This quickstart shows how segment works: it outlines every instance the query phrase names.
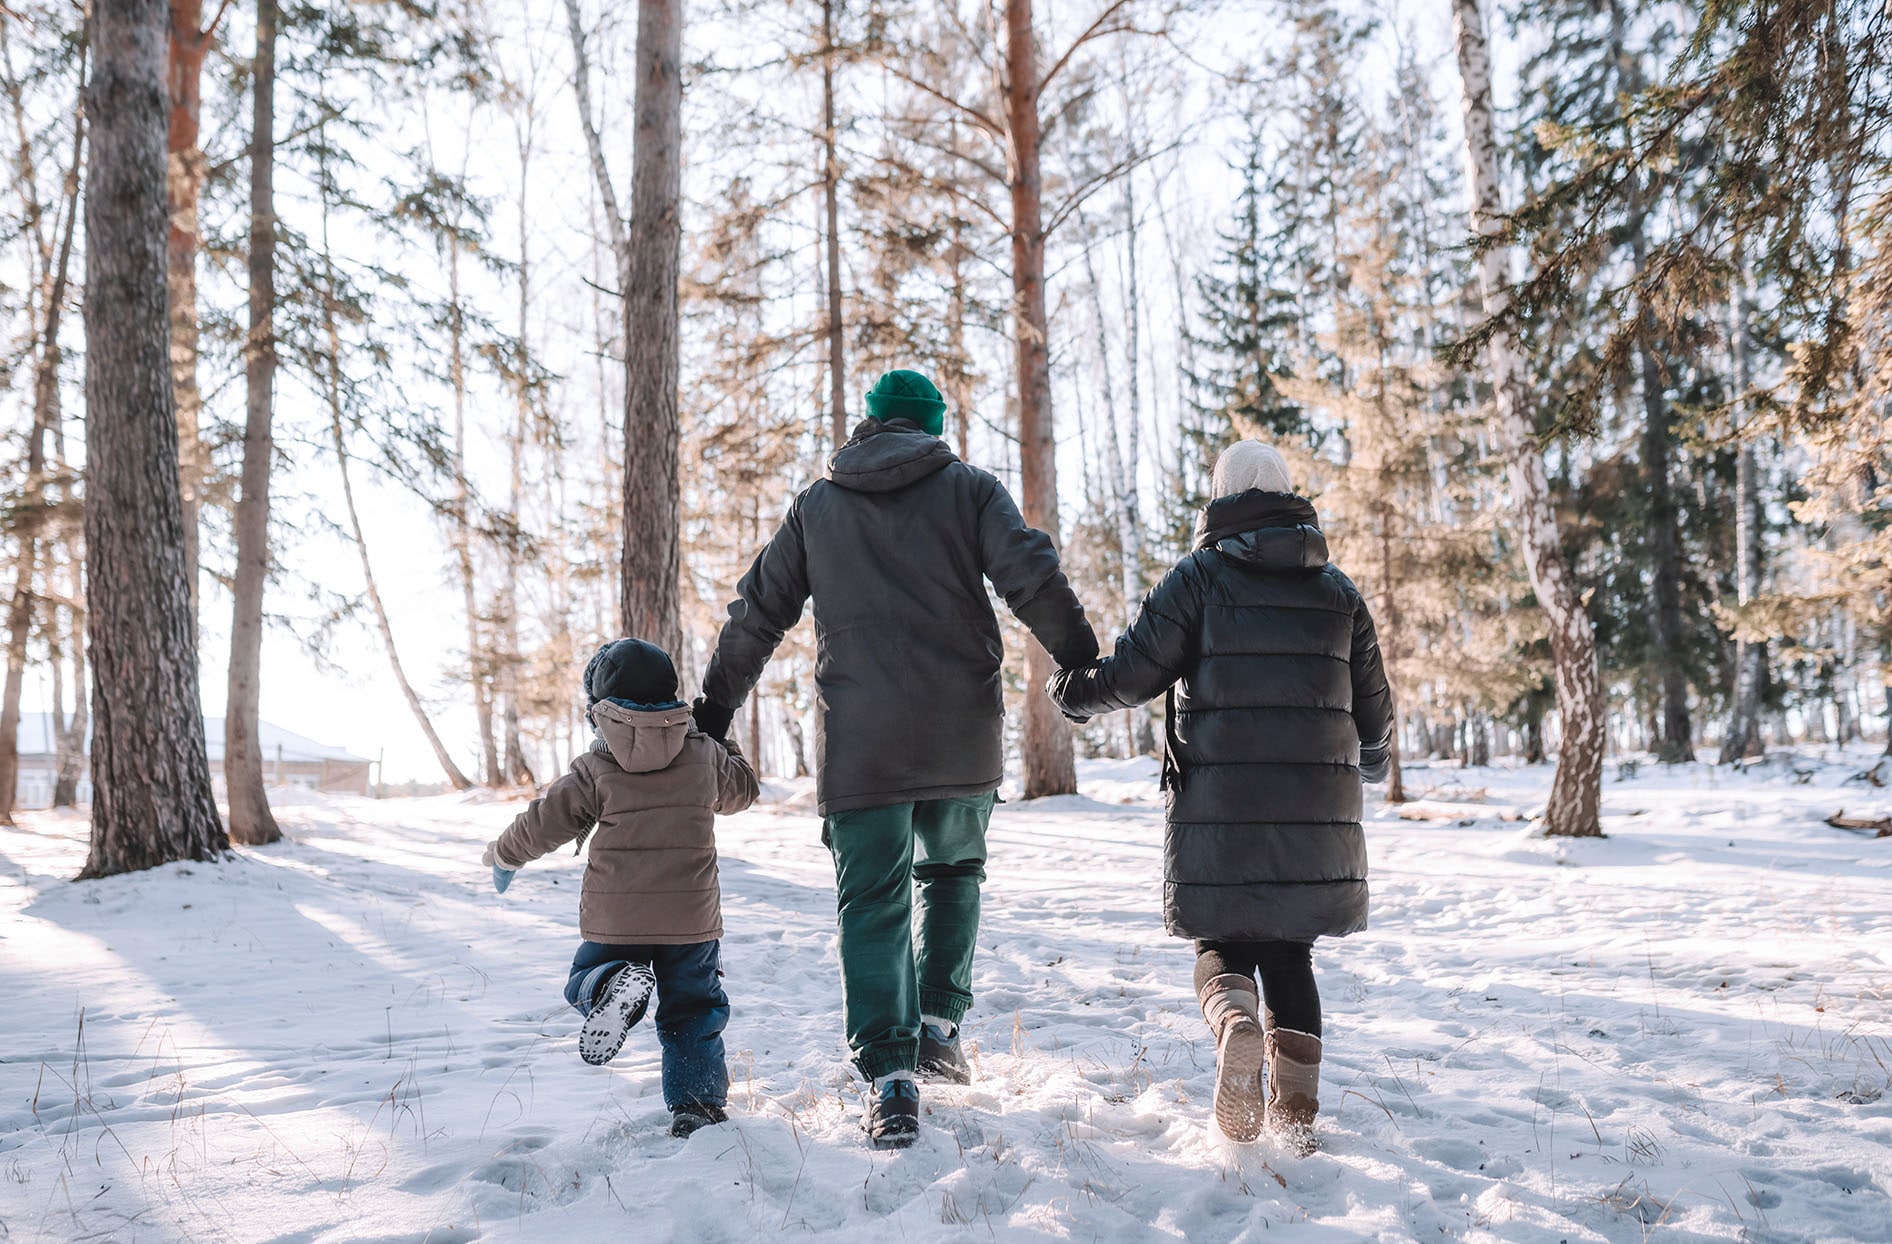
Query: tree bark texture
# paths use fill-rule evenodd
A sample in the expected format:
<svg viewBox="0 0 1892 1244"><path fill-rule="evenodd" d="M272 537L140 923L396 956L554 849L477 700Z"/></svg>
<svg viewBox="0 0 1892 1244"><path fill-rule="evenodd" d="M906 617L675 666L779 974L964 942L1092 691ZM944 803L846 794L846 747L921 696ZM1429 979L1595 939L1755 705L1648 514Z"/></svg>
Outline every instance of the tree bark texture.
<svg viewBox="0 0 1892 1244"><path fill-rule="evenodd" d="M1011 248L1017 379L1019 387L1020 506L1025 521L1060 542L1054 430L1049 367L1040 158L1039 86L1031 0L1005 0L1005 103L1010 143L1008 175L1012 213ZM1041 690L1056 669L1049 652L1028 638L1023 723L1024 798L1076 793L1073 745L1069 725Z"/></svg>
<svg viewBox="0 0 1892 1244"><path fill-rule="evenodd" d="M624 293L624 334L626 355L624 503L620 606L624 634L657 644L682 662L680 606L680 505L678 424L681 104L682 0L639 0L632 162L632 215L628 233L629 277Z"/></svg>
<svg viewBox="0 0 1892 1244"><path fill-rule="evenodd" d="M234 842L250 845L272 844L282 836L269 808L259 730L264 601L270 558L269 535L270 490L273 461L272 408L277 359L274 329L276 225L273 205L275 45L278 20L277 0L258 0L252 91L248 329L245 345L246 413L239 496L234 513L235 558L224 763L230 835Z"/></svg>
<svg viewBox="0 0 1892 1244"><path fill-rule="evenodd" d="M199 205L207 165L200 143L201 71L214 37L215 21L209 28L203 27L203 0L169 0L169 37L166 189L169 224L167 235L167 275L170 299L170 362L179 448L180 482L186 561L193 629L197 619L201 505L210 468L208 449L200 434L201 398L197 376L199 345L195 264L200 242Z"/></svg>
<svg viewBox="0 0 1892 1244"><path fill-rule="evenodd" d="M191 624L168 342L165 171L167 13L163 0L98 0L92 12L95 67L86 105L91 127L85 212L87 276L84 301L87 487L88 628L93 665L93 801L90 852L80 877L105 876L184 859L217 860L229 846L214 800L200 704L198 658Z"/></svg>
<svg viewBox="0 0 1892 1244"><path fill-rule="evenodd" d="M18 738L27 647L35 615L35 579L38 574L47 509L46 440L60 422L59 375L62 358L60 339L80 204L79 175L85 144L85 121L81 98L75 102L73 148L62 199L63 223L50 269L45 275L34 372L32 419L27 442L26 473L16 526L20 542L13 593L7 610L5 689L0 690L0 824L12 824L17 793L18 775ZM81 93L84 89L84 57L81 53ZM76 694L85 694L82 679ZM23 148L22 158L31 158Z"/></svg>
<svg viewBox="0 0 1892 1244"><path fill-rule="evenodd" d="M1593 628L1563 553L1543 457L1524 388L1521 359L1511 333L1500 328L1488 341L1499 437L1506 453L1527 571L1548 623L1561 728L1558 759L1546 812L1546 833L1556 836L1601 836L1600 809L1602 764L1606 740L1606 706L1603 698ZM1479 0L1453 0L1456 53L1462 81L1465 141L1472 232L1488 236L1500 228L1502 211L1496 144L1493 135L1489 56ZM1482 254L1479 271L1486 315L1500 315L1507 306L1506 271L1507 248L1491 245Z"/></svg>

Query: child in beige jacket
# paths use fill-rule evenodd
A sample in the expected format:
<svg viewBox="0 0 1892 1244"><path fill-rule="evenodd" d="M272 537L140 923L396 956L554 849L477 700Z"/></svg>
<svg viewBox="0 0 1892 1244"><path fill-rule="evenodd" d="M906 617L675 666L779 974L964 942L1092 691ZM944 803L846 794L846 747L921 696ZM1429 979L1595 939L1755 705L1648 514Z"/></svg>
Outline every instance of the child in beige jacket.
<svg viewBox="0 0 1892 1244"><path fill-rule="evenodd" d="M676 698L677 676L669 656L653 644L627 638L603 645L587 666L584 683L596 741L484 852L502 894L522 865L590 834L578 919L582 939L566 984L566 999L586 1017L578 1042L585 1062L602 1065L614 1057L656 993L664 1101L673 1114L672 1135L682 1136L724 1120L728 1080L722 1035L730 1013L720 964L721 919L714 816L744 811L758 797L757 777L734 743L715 740L693 728L690 708Z"/></svg>

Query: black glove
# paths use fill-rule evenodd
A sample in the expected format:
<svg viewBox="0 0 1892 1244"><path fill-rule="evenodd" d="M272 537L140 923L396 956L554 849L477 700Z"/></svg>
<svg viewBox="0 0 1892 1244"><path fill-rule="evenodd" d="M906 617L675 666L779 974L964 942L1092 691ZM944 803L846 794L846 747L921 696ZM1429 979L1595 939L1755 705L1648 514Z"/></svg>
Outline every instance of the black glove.
<svg viewBox="0 0 1892 1244"><path fill-rule="evenodd" d="M1390 753L1385 749L1363 749L1360 765L1360 772L1364 783L1371 784L1378 784L1386 781L1390 774Z"/></svg>
<svg viewBox="0 0 1892 1244"><path fill-rule="evenodd" d="M1097 663L1101 654L1098 641L1088 621L1081 620L1067 639L1053 655L1062 670L1089 668Z"/></svg>
<svg viewBox="0 0 1892 1244"><path fill-rule="evenodd" d="M692 704L692 715L694 723L701 732L719 742L725 742L735 714L735 708L722 706L699 695Z"/></svg>
<svg viewBox="0 0 1892 1244"><path fill-rule="evenodd" d="M1065 707L1063 696L1071 675L1078 671L1071 669L1060 669L1046 683L1046 693L1067 720L1075 724L1086 724L1092 719L1089 715L1075 712Z"/></svg>

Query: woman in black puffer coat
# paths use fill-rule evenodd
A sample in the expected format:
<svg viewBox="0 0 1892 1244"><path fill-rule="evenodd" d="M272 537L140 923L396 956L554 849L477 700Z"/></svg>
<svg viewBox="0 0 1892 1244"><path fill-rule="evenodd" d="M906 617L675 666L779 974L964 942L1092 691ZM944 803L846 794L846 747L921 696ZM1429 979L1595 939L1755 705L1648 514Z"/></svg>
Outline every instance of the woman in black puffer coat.
<svg viewBox="0 0 1892 1244"><path fill-rule="evenodd" d="M1142 704L1170 690L1163 786L1167 797L1164 918L1171 934L1197 939L1197 994L1218 1043L1217 1122L1233 1140L1253 1140L1265 1127L1304 1151L1312 1148L1321 1044L1320 1006L1311 963L1311 943L1320 935L1342 936L1366 927L1368 902L1362 782L1384 780L1395 718L1371 616L1355 584L1330 563L1313 505L1292 493L1285 463L1272 447L1246 440L1225 451L1214 468L1214 499L1198 520L1194 550L1156 585L1110 659L1056 676L1048 691L1066 714L1079 718Z"/></svg>

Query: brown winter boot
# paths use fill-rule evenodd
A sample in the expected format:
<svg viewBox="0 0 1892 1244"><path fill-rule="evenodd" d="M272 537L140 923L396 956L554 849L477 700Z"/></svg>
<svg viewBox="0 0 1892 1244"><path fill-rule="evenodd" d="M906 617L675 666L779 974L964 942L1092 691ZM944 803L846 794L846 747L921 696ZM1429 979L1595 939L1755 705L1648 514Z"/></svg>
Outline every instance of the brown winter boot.
<svg viewBox="0 0 1892 1244"><path fill-rule="evenodd" d="M1213 1105L1215 1121L1226 1137L1239 1143L1258 1139L1267 1117L1261 1077L1267 1046L1259 1016L1259 995L1253 977L1232 973L1216 976L1204 984L1199 999L1206 1019L1217 1043L1217 1076Z"/></svg>
<svg viewBox="0 0 1892 1244"><path fill-rule="evenodd" d="M1317 1092L1322 1048L1321 1039L1310 1034L1276 1027L1270 1013L1266 1033L1267 1129L1292 1150L1303 1156L1313 1153L1318 1145L1313 1129L1318 1110Z"/></svg>

